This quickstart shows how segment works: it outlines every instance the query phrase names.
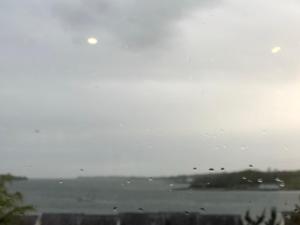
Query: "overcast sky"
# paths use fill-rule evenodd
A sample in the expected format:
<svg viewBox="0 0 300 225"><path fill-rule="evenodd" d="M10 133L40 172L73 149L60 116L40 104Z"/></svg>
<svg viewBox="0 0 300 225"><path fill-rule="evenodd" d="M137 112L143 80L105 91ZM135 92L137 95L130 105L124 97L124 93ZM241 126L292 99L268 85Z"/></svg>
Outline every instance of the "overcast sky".
<svg viewBox="0 0 300 225"><path fill-rule="evenodd" d="M224 167L229 171L248 168L251 163L257 168L299 169L300 151L299 135L300 131L300 31L300 4L298 0L143 0L10 0L0 2L0 173L8 172L33 177L71 177L87 175L143 175L148 176L207 172L210 167L218 169ZM92 46L86 40L92 36L99 42Z"/></svg>

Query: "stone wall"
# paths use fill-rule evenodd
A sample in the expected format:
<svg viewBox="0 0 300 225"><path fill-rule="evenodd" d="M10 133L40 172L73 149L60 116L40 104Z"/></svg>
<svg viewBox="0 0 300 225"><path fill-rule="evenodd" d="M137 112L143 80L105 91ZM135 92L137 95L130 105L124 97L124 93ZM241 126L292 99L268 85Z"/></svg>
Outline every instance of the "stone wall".
<svg viewBox="0 0 300 225"><path fill-rule="evenodd" d="M25 216L21 225L242 225L240 216L232 215L202 215L198 213L123 213L125 214L111 215L96 215L74 214L43 214L40 216Z"/></svg>

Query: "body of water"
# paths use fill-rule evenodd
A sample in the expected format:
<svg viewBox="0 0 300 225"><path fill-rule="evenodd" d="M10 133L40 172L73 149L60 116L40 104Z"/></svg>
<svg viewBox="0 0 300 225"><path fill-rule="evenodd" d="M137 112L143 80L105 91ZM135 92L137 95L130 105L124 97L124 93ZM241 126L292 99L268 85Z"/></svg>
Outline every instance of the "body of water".
<svg viewBox="0 0 300 225"><path fill-rule="evenodd" d="M276 207L281 211L286 211L293 210L295 205L299 202L300 191L213 191L207 190L203 191L191 190L173 190L183 186L176 184L171 184L168 180L139 178L137 179L113 178L82 178L78 179L61 180L49 179L34 179L15 182L10 189L21 191L25 198L25 202L34 205L38 212L73 213L102 214L111 214L121 212L180 212L184 211L197 212L205 214L244 214L247 209L254 213L260 212L264 209L268 209L272 207Z"/></svg>

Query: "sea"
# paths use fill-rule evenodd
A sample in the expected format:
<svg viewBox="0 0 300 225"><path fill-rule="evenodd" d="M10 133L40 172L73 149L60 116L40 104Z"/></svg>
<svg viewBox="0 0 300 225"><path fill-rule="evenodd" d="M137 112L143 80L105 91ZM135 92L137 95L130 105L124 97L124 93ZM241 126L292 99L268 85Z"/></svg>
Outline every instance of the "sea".
<svg viewBox="0 0 300 225"><path fill-rule="evenodd" d="M25 203L33 205L36 209L36 213L73 213L96 214L111 214L129 212L198 212L204 214L236 214L243 215L248 210L253 214L258 214L265 210L269 211L272 207L276 207L279 212L284 211L290 211L294 209L296 204L300 203L299 197L300 191L233 191L211 190L190 190L186 188L186 184L177 184L173 183L168 179L144 178L100 177L95 178L57 179L32 179L14 182L9 188L13 191L19 191L23 194Z"/></svg>

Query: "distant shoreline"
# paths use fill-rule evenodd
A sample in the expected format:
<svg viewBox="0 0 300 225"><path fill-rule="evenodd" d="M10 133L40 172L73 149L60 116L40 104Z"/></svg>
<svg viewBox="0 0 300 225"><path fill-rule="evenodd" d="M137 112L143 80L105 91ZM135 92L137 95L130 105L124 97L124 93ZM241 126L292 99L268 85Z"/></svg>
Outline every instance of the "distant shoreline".
<svg viewBox="0 0 300 225"><path fill-rule="evenodd" d="M299 191L300 193L300 189L283 189L273 190L257 189L236 189L218 188L196 188L186 187L184 188L175 188L171 190L176 191L221 191L228 192L243 191L260 192L284 192L295 191Z"/></svg>
<svg viewBox="0 0 300 225"><path fill-rule="evenodd" d="M174 182L188 185L189 187L183 189L196 190L218 190L227 191L229 190L238 191L296 191L300 190L300 171L262 171L250 169L236 172L214 172L213 167L210 173L194 175L190 176L180 176L171 178Z"/></svg>

